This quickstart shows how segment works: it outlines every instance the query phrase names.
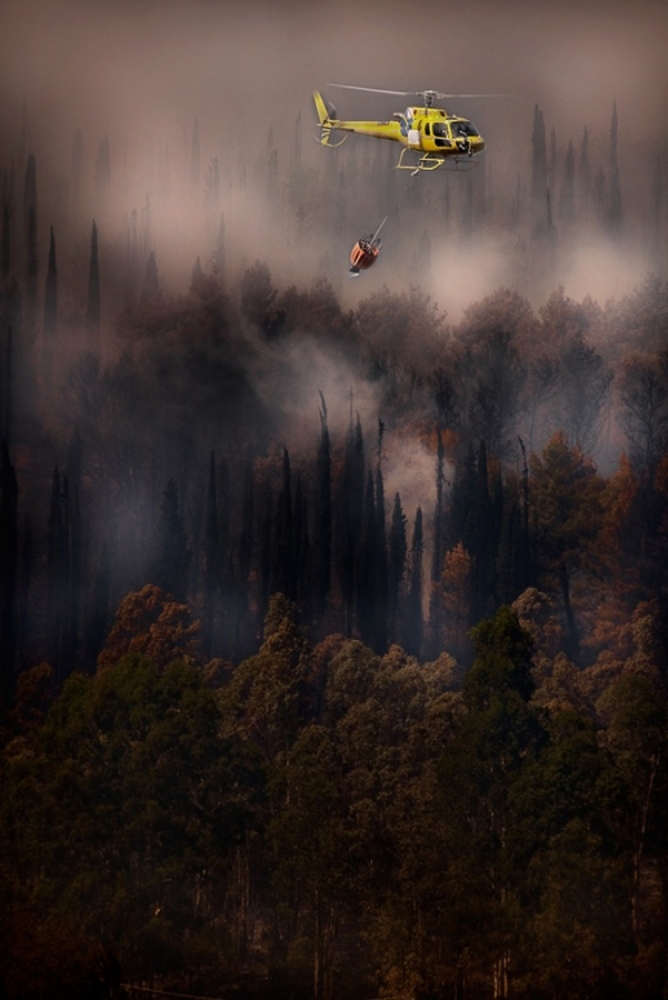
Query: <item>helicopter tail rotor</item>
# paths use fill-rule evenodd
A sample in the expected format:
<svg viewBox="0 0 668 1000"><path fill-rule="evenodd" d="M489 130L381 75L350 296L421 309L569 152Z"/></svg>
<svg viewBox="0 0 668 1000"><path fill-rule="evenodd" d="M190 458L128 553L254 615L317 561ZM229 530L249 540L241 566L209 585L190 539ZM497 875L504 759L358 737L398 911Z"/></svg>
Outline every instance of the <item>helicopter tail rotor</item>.
<svg viewBox="0 0 668 1000"><path fill-rule="evenodd" d="M343 137L338 142L333 142L331 138L331 134L336 125L336 111L332 106L328 106L320 93L317 90L313 95L319 122L318 136L317 137L320 144L334 148L342 144L348 136L344 133Z"/></svg>

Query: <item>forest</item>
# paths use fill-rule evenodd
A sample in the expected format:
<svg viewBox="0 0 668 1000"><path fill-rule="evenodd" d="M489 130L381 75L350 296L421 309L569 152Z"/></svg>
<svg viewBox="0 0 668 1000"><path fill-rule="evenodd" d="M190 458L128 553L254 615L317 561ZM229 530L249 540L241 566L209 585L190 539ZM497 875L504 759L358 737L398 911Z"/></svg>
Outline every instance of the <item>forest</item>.
<svg viewBox="0 0 668 1000"><path fill-rule="evenodd" d="M41 167L28 132L1 171L0 775L1 997L29 1000L123 996L133 989L245 1000L520 1000L660 1000L668 988L667 690L668 604L668 298L663 168L658 149L647 201L639 209L620 167L616 105L604 138L559 145L535 106L526 172L505 200L483 170L402 191L383 152L338 151L323 165L303 152L298 118L288 155L270 139L246 161L227 149L200 170L200 124L195 121L180 166L159 164L157 191L117 212L113 150L106 135L93 158L80 129L74 134L67 178ZM389 252L388 277L352 299L342 284L349 216L327 192L344 192L365 167L382 181L365 190L370 215L390 203L416 241ZM583 240L635 248L642 236L648 271L633 291L605 300L569 297L558 278ZM506 280L451 315L439 296L437 232L435 220L462 249L489 238L505 248ZM273 221L266 255L249 255L232 220L246 189ZM287 258L307 255L304 283L285 279ZM178 245L165 221L170 211L193 223ZM330 233L315 254L314 233Z"/></svg>

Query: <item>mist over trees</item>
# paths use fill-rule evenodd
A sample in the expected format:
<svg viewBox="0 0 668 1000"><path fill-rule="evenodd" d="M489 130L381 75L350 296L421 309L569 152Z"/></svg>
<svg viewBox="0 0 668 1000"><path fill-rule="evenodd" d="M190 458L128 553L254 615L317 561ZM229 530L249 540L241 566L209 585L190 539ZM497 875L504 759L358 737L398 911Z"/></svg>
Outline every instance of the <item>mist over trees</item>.
<svg viewBox="0 0 668 1000"><path fill-rule="evenodd" d="M0 942L9 958L0 984L7 997L109 996L124 982L209 996L212 990L319 1000L586 996L648 1000L665 993L668 891L665 797L668 499L668 294L663 160L650 152L652 225L641 223L647 207L625 182L616 103L607 133L558 137L537 104L526 130L526 174L504 192L483 164L470 174L409 178L393 170L394 150L370 141L306 155L299 116L287 144L269 132L262 148L212 148L198 119L187 125L182 157L160 154L153 187L119 212L121 158L112 137L74 133L66 194L30 149L2 163L1 312L0 631L3 779ZM650 266L635 291L604 301L571 298L556 278L589 239L642 249ZM506 279L450 316L438 240L443 229L454 248L481 255L488 239L503 250ZM390 211L393 234L375 268L388 279L353 298L344 283L350 242ZM267 240L249 250L238 205L267 217Z"/></svg>

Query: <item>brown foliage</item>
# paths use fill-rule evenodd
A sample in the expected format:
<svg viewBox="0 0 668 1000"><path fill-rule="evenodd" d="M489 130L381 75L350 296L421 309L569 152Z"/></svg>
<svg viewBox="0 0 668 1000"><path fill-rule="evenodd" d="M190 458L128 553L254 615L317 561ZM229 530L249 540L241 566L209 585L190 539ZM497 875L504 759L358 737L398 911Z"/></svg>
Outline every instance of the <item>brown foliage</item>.
<svg viewBox="0 0 668 1000"><path fill-rule="evenodd" d="M196 660L199 648L199 621L193 620L191 612L187 605L176 602L171 595L166 595L159 587L148 584L140 591L130 593L122 600L106 643L97 660L98 671L105 670L130 653L140 653L162 668L177 659Z"/></svg>

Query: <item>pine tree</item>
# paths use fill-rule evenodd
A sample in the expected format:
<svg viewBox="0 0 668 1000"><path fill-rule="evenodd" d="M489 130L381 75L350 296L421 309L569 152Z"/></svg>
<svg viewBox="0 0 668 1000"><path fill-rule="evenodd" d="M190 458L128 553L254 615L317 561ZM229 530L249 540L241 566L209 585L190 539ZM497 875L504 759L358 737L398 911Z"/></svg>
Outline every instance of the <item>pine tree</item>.
<svg viewBox="0 0 668 1000"><path fill-rule="evenodd" d="M422 512L421 507L417 506L409 560L409 587L407 608L406 635L404 643L405 650L418 658L421 654L423 635L423 615L422 611L423 577L422 561L423 553L423 535Z"/></svg>
<svg viewBox="0 0 668 1000"><path fill-rule="evenodd" d="M332 507L331 490L331 452L325 398L320 392L321 408L319 412L321 429L316 465L315 508L314 513L313 552L313 572L314 610L316 614L321 614L324 609L331 586Z"/></svg>
<svg viewBox="0 0 668 1000"><path fill-rule="evenodd" d="M442 603L438 590L445 549L444 494L445 477L444 472L444 448L440 428L437 432L436 494L436 500L434 514L433 547L430 580L429 625L430 645L429 656L437 655L435 650L441 630L441 617Z"/></svg>
<svg viewBox="0 0 668 1000"><path fill-rule="evenodd" d="M343 468L337 491L335 533L336 572L343 601L344 617L344 631L348 636L352 633L357 584L356 570L357 556L361 533L364 492L364 448L361 424L359 418L353 423L351 396L351 412L345 447Z"/></svg>
<svg viewBox="0 0 668 1000"><path fill-rule="evenodd" d="M184 601L188 590L188 573L191 555L180 506L176 482L170 478L166 485L160 507L160 514L157 531L153 572L153 582L168 594L173 595L178 601Z"/></svg>
<svg viewBox="0 0 668 1000"><path fill-rule="evenodd" d="M61 476L57 464L53 473L47 541L47 568L48 590L47 597L48 615L49 661L54 670L57 683L61 684L65 678L66 667L65 658L65 640L67 629L68 596L70 584L69 549L68 527L69 523L69 502L67 476Z"/></svg>
<svg viewBox="0 0 668 1000"><path fill-rule="evenodd" d="M3 439L2 450L2 465L0 471L0 698L6 707L10 702L13 692L16 646L15 600L16 594L18 559L18 486L15 471L10 459L7 443Z"/></svg>
<svg viewBox="0 0 668 1000"><path fill-rule="evenodd" d="M536 235L545 233L547 228L546 209L546 193L548 189L546 140L544 119L542 111L536 103L534 113L532 140L531 200L531 221L532 231Z"/></svg>
<svg viewBox="0 0 668 1000"><path fill-rule="evenodd" d="M84 542L82 535L81 510L82 460L82 442L78 427L75 427L70 440L66 464L66 476L68 500L67 507L67 529L66 534L68 550L67 556L68 578L67 605L63 647L69 672L75 668L81 613L84 566L83 562Z"/></svg>
<svg viewBox="0 0 668 1000"><path fill-rule="evenodd" d="M8 173L4 171L3 175L2 192L2 228L0 236L0 277L3 279L8 279L11 271L11 240L12 218L12 200L11 183Z"/></svg>
<svg viewBox="0 0 668 1000"><path fill-rule="evenodd" d="M219 218L219 223L214 245L214 252L212 266L212 274L220 289L224 288L225 282L225 222L223 213L221 212Z"/></svg>
<svg viewBox="0 0 668 1000"><path fill-rule="evenodd" d="M282 593L292 601L296 597L296 581L294 559L295 545L290 460L288 450L284 447L282 467L282 487L279 494L272 531L272 548L270 572L270 594Z"/></svg>
<svg viewBox="0 0 668 1000"><path fill-rule="evenodd" d="M35 207L31 206L29 210L26 237L26 311L28 330L31 341L34 334L34 326L36 318L37 302L38 268L37 237L37 220Z"/></svg>
<svg viewBox="0 0 668 1000"><path fill-rule="evenodd" d="M53 353L57 331L58 301L58 281L56 259L56 246L53 226L50 226L50 242L44 304L43 339L43 366L48 385L50 379Z"/></svg>
<svg viewBox="0 0 668 1000"><path fill-rule="evenodd" d="M90 337L92 352L98 355L100 347L99 339L101 312L100 276L98 250L98 232L95 220L92 221L89 267L86 319Z"/></svg>
<svg viewBox="0 0 668 1000"><path fill-rule="evenodd" d="M618 155L618 120L616 102L614 100L611 120L610 133L609 180L609 224L610 232L614 235L618 235L621 229L623 217Z"/></svg>
<svg viewBox="0 0 668 1000"><path fill-rule="evenodd" d="M572 141L570 139L565 156L563 176L559 199L559 219L565 230L570 230L575 220L575 159Z"/></svg>
<svg viewBox="0 0 668 1000"><path fill-rule="evenodd" d="M368 468L365 487L361 531L355 555L356 561L355 573L356 577L355 601L357 622L361 638L369 646L377 651L375 630L376 582L374 561L376 534L376 513L373 478L370 468Z"/></svg>
<svg viewBox="0 0 668 1000"><path fill-rule="evenodd" d="M204 642L207 656L210 660L212 654L216 591L220 581L220 553L218 529L218 511L216 481L215 459L213 450L211 450L210 457L205 516L204 539Z"/></svg>
<svg viewBox="0 0 668 1000"><path fill-rule="evenodd" d="M388 600L389 642L399 642L399 621L400 591L406 568L407 542L406 537L406 527L407 519L402 509L399 492L396 492L394 500L389 539L388 572Z"/></svg>

